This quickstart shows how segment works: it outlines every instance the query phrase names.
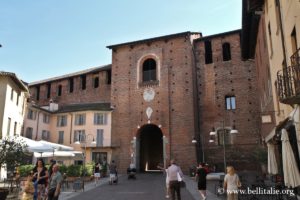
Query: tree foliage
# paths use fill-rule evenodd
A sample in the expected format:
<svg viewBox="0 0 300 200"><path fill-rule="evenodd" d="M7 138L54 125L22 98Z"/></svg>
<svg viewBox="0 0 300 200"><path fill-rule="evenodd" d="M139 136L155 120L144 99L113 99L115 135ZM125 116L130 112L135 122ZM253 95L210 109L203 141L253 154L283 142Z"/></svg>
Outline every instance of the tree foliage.
<svg viewBox="0 0 300 200"><path fill-rule="evenodd" d="M0 140L0 167L4 167L5 166L11 168L9 167L14 167L20 164L26 156L25 152L26 148L26 146L23 141L21 141L16 138L7 137L7 138Z"/></svg>

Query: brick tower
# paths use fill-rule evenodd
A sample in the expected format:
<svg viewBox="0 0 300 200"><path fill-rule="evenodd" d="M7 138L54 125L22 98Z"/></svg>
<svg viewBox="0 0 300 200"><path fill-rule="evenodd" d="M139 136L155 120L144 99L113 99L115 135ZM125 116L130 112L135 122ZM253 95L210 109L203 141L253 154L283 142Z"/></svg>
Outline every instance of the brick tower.
<svg viewBox="0 0 300 200"><path fill-rule="evenodd" d="M120 146L114 150L114 158L119 165L121 170L125 170L133 162L140 171L152 170L156 169L157 163L166 164L170 158L175 158L184 171L188 171L189 166L196 164L196 154L195 147L191 142L194 137L197 128L196 124L195 113L196 99L194 69L193 40L200 37L200 33L184 32L160 37L120 44L108 46L112 51L112 74L111 97L111 104L114 108L112 126L112 141Z"/></svg>

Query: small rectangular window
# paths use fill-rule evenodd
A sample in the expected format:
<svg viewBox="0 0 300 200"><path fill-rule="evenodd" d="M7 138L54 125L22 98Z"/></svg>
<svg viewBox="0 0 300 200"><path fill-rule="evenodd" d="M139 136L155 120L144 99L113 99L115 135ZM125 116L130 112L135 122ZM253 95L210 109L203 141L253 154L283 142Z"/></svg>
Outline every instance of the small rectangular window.
<svg viewBox="0 0 300 200"><path fill-rule="evenodd" d="M36 100L39 100L40 98L40 86L38 86L40 85L36 86Z"/></svg>
<svg viewBox="0 0 300 200"><path fill-rule="evenodd" d="M10 134L11 120L11 118L8 118L7 131L7 136L11 135Z"/></svg>
<svg viewBox="0 0 300 200"><path fill-rule="evenodd" d="M93 86L94 88L98 88L99 86L99 77L94 77L93 80Z"/></svg>
<svg viewBox="0 0 300 200"><path fill-rule="evenodd" d="M95 113L94 116L94 124L97 125L106 125L107 123L107 114L105 113Z"/></svg>
<svg viewBox="0 0 300 200"><path fill-rule="evenodd" d="M85 114L76 114L75 117L75 125L85 125L85 116L86 118Z"/></svg>
<svg viewBox="0 0 300 200"><path fill-rule="evenodd" d="M47 86L47 96L46 96L48 100L51 96L51 83L48 83Z"/></svg>
<svg viewBox="0 0 300 200"><path fill-rule="evenodd" d="M60 115L62 116L57 116L57 127L63 127L67 125L67 115Z"/></svg>
<svg viewBox="0 0 300 200"><path fill-rule="evenodd" d="M80 76L81 82L81 89L84 90L86 89L86 75L82 75Z"/></svg>
<svg viewBox="0 0 300 200"><path fill-rule="evenodd" d="M42 140L48 140L50 135L50 132L46 130L42 130Z"/></svg>
<svg viewBox="0 0 300 200"><path fill-rule="evenodd" d="M69 78L69 93L73 93L74 86L74 82L73 78Z"/></svg>
<svg viewBox="0 0 300 200"><path fill-rule="evenodd" d="M62 85L58 85L57 92L57 96L61 96L62 94Z"/></svg>
<svg viewBox="0 0 300 200"><path fill-rule="evenodd" d="M236 101L235 96L227 96L225 97L226 103L226 110L232 110L236 109Z"/></svg>
<svg viewBox="0 0 300 200"><path fill-rule="evenodd" d="M12 101L13 101L14 91L15 90L11 89L11 98L10 96L11 100Z"/></svg>
<svg viewBox="0 0 300 200"><path fill-rule="evenodd" d="M64 131L59 131L58 134L59 132L58 144L63 144L64 142Z"/></svg>
<svg viewBox="0 0 300 200"><path fill-rule="evenodd" d="M34 120L36 119L36 111L31 110L33 109L29 109L28 108L27 119Z"/></svg>
<svg viewBox="0 0 300 200"><path fill-rule="evenodd" d="M32 139L33 128L29 127L27 127L25 137L31 139Z"/></svg>
<svg viewBox="0 0 300 200"><path fill-rule="evenodd" d="M17 98L16 105L18 106L19 105L19 101L20 95L21 94L17 93Z"/></svg>
<svg viewBox="0 0 300 200"><path fill-rule="evenodd" d="M104 130L102 129L97 129L96 145L98 147L103 146L103 136Z"/></svg>
<svg viewBox="0 0 300 200"><path fill-rule="evenodd" d="M213 58L212 49L211 41L207 40L206 42L205 40L205 64L209 64L213 62Z"/></svg>
<svg viewBox="0 0 300 200"><path fill-rule="evenodd" d="M85 130L76 130L75 129L74 134L73 142L85 142L85 137L86 139L85 134Z"/></svg>
<svg viewBox="0 0 300 200"><path fill-rule="evenodd" d="M17 122L14 122L14 136L17 135Z"/></svg>
<svg viewBox="0 0 300 200"><path fill-rule="evenodd" d="M107 75L106 79L107 81L106 82L109 86L111 83L111 70L107 70L106 73L107 71Z"/></svg>
<svg viewBox="0 0 300 200"><path fill-rule="evenodd" d="M50 116L49 115L44 113L43 116L43 122L47 124L51 123L50 122Z"/></svg>

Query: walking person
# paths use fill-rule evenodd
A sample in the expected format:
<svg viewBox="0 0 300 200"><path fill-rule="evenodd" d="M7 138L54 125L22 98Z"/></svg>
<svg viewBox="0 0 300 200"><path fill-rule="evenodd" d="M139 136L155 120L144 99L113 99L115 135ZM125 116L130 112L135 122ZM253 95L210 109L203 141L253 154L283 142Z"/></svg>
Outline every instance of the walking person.
<svg viewBox="0 0 300 200"><path fill-rule="evenodd" d="M161 170L163 170L164 175L165 173L166 179L166 196L164 197L169 198L170 198L170 188L169 184L170 186L169 182L169 178L167 173L167 169L159 165L156 167ZM168 167L170 166L169 164Z"/></svg>
<svg viewBox="0 0 300 200"><path fill-rule="evenodd" d="M110 184L112 184L117 181L118 177L117 176L117 167L114 160L113 159L110 165L109 165L110 181L109 180Z"/></svg>
<svg viewBox="0 0 300 200"><path fill-rule="evenodd" d="M56 164L56 161L53 159L50 160L50 165L48 171L48 176L51 177L52 173L53 166Z"/></svg>
<svg viewBox="0 0 300 200"><path fill-rule="evenodd" d="M167 175L169 179L169 184L171 196L172 200L175 200L175 194L176 192L177 200L181 200L180 187L180 183L178 179L179 177L182 181L183 177L183 174L181 168L177 165L175 160L173 158L171 161L171 165L167 170Z"/></svg>
<svg viewBox="0 0 300 200"><path fill-rule="evenodd" d="M238 200L238 187L242 186L241 185L238 175L235 172L234 168L231 166L229 166L225 169L227 169L227 173L224 178L224 189L227 193L227 200Z"/></svg>
<svg viewBox="0 0 300 200"><path fill-rule="evenodd" d="M33 181L36 188L37 185L37 200L44 200L46 197L46 188L48 177L48 172L46 167L45 166L44 162L42 158L39 158L36 163L36 165L33 169L34 176Z"/></svg>
<svg viewBox="0 0 300 200"><path fill-rule="evenodd" d="M55 164L52 169L53 171L51 176L49 180L48 198L48 200L58 200L60 194L61 186L63 180L63 176L62 175L59 171L59 166L56 164Z"/></svg>
<svg viewBox="0 0 300 200"><path fill-rule="evenodd" d="M206 198L206 187L207 185L206 180L207 172L205 168L204 167L205 164L204 163L200 163L197 170L196 175L196 180L198 180L198 189L201 196L203 200L207 199Z"/></svg>
<svg viewBox="0 0 300 200"><path fill-rule="evenodd" d="M101 165L98 163L96 163L94 169L94 173L95 185L96 187L99 182L101 174L100 172L101 168Z"/></svg>

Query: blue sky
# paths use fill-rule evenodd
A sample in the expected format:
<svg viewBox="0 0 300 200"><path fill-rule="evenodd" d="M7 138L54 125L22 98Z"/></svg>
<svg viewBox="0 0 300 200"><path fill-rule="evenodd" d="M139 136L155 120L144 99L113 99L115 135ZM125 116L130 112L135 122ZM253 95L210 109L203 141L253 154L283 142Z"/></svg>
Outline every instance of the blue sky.
<svg viewBox="0 0 300 200"><path fill-rule="evenodd" d="M0 71L7 71L16 73L19 78L27 82L31 82L57 76L111 63L111 51L105 46L187 31L200 32L205 36L233 30L241 28L241 0L154 0L148 1L136 0L24 0L0 0L0 45Z"/></svg>

